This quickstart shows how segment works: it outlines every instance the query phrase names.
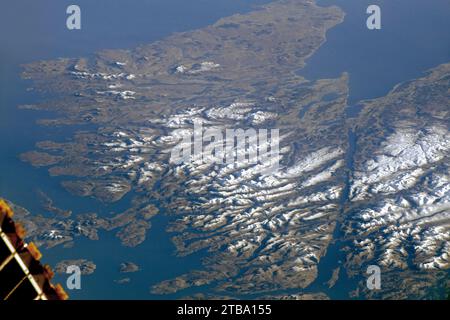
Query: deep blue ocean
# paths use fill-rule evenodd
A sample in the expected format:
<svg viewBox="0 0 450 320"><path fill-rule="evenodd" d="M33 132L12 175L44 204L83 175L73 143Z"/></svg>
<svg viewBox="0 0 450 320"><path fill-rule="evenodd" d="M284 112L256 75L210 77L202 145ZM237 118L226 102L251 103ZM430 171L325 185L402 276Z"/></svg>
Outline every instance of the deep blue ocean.
<svg viewBox="0 0 450 320"><path fill-rule="evenodd" d="M24 0L2 4L0 16L0 195L36 213L43 213L35 191L39 188L55 200L55 205L78 213L95 212L104 215L126 209L130 200L127 196L117 204L108 206L92 199L73 197L60 187L61 178L50 178L46 169L36 169L18 159L19 154L33 149L35 142L48 139L62 141L70 138L72 132L78 128L49 128L36 125L36 120L42 117L42 112L18 110L16 106L47 99L26 90L31 84L20 79L21 64L61 57L89 56L98 50L110 48L128 48L161 39L175 32L196 29L212 23L223 16L250 11L255 4L269 2L260 0L92 0L63 1L59 0ZM450 0L388 0L384 1L350 0L319 0L319 5L326 6L334 4L340 6L347 14L344 22L327 33L328 40L307 62L306 69L298 70L300 74L311 80L338 76L345 71L350 72L350 111L361 100L384 95L397 83L421 76L427 70L450 60ZM135 248L126 248L120 245L113 232L100 234L100 241L78 239L74 248L68 249L59 247L44 251L44 262L53 264L63 259L87 258L98 264L95 274L82 278L82 290L69 292L70 298L140 299L176 298L195 292L201 292L202 288L162 297L150 294L149 287L162 280L172 278L189 270L200 268L202 253L183 258L177 258L168 234L164 231L167 220L162 215L154 218L146 242ZM68 31L65 26L67 5L77 3L82 8L82 31ZM370 31L366 28L366 9L369 4L379 4L382 9L382 30ZM121 275L118 270L119 263L132 260L143 268L140 273ZM332 250L322 265L327 275L334 266ZM117 285L113 280L130 276L131 284ZM65 283L64 277L58 276L57 280Z"/></svg>

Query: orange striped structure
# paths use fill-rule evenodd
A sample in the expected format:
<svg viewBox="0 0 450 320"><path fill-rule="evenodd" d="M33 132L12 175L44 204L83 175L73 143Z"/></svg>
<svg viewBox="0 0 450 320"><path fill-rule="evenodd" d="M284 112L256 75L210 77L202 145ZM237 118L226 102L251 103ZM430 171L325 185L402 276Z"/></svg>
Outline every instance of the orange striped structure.
<svg viewBox="0 0 450 320"><path fill-rule="evenodd" d="M0 300L66 300L68 296L60 285L53 286L50 281L54 275L49 266L40 264L41 254L33 243L26 244L23 240L25 233L23 227L12 220L13 212L6 202L0 199Z"/></svg>

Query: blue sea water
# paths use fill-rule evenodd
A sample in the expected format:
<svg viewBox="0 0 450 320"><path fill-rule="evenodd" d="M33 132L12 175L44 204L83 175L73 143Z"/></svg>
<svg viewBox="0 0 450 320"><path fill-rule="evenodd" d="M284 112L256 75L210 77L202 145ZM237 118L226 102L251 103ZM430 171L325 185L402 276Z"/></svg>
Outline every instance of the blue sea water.
<svg viewBox="0 0 450 320"><path fill-rule="evenodd" d="M385 95L398 83L420 77L429 69L450 61L450 0L435 0L431 1L419 0L317 0L320 6L336 5L346 12L345 22L328 31L326 43L307 61L307 66L298 73L309 79L315 79L336 77L346 70L350 75L350 104L354 104L361 100L374 98ZM382 26L381 30L369 30L366 25L367 14L366 10L371 4L378 5L381 9L381 18Z"/></svg>
<svg viewBox="0 0 450 320"><path fill-rule="evenodd" d="M25 90L30 84L20 79L21 64L43 59L86 56L104 48L127 48L161 39L173 32L195 29L212 23L219 18L235 13L250 11L253 5L265 1L227 0L75 0L82 10L82 31L68 31L65 27L65 8L74 1L39 0L24 0L4 4L0 16L0 194L35 213L43 212L34 190L41 189L55 200L55 205L78 213L95 212L106 215L127 208L129 197L112 206L104 205L95 200L73 197L59 186L60 178L50 178L46 169L36 169L18 159L18 154L32 149L37 141L48 139L59 141L68 139L75 128L49 128L36 125L35 121L42 117L43 113L16 109L18 105L45 99ZM346 12L345 21L327 33L328 40L307 62L307 67L298 72L309 79L336 77L346 70L350 75L350 114L357 111L357 101L384 95L397 83L421 76L428 69L450 60L450 1L446 0L370 0L318 0L321 6L338 5ZM182 259L174 256L174 247L164 229L168 219L160 215L152 220L152 227L144 244L135 248L124 248L111 232L101 232L101 241L77 240L74 249L56 248L45 250L45 261L53 264L62 259L87 258L97 263L97 272L82 279L82 290L68 292L72 298L122 298L139 299L176 298L192 292L184 290L178 294L161 297L149 293L150 285L200 267L202 252ZM339 249L332 247L320 266L321 273L313 288L322 289L321 283L338 264ZM369 4L379 4L382 9L382 30L370 31L365 27L366 9ZM141 272L129 275L119 275L118 266L122 261L132 261L143 267ZM112 281L124 277L131 277L131 285L119 285ZM339 291L331 296L343 297ZM64 276L56 278L64 283Z"/></svg>

